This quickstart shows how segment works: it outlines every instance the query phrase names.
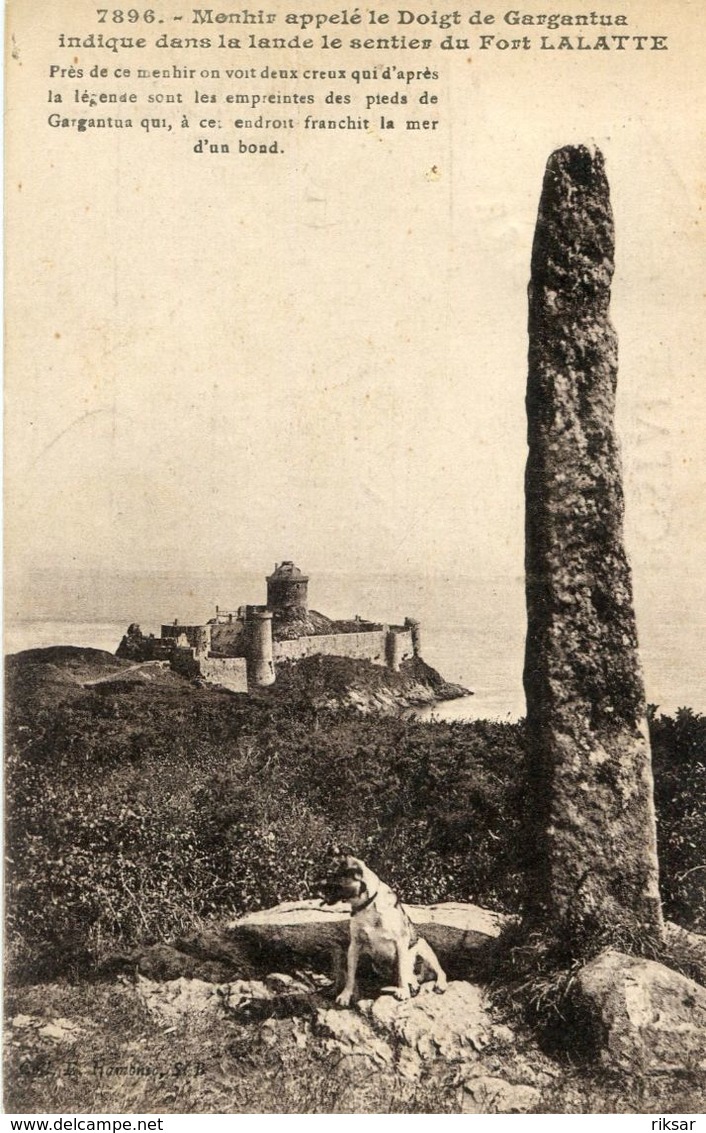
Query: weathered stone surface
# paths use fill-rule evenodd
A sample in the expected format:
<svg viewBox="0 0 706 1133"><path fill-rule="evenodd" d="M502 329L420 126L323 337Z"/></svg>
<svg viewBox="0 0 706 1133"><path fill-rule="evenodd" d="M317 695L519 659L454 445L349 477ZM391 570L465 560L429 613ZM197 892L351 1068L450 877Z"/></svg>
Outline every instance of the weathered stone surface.
<svg viewBox="0 0 706 1133"><path fill-rule="evenodd" d="M246 945L254 956L255 949L283 951L298 959L312 961L346 947L349 937L349 907L344 904L326 906L317 901L286 902L273 908L252 913L229 923L225 932L232 943ZM443 965L453 965L470 958L484 945L498 936L502 927L510 918L472 905L460 903L443 903L435 906L404 906L410 918L433 948Z"/></svg>
<svg viewBox="0 0 706 1133"><path fill-rule="evenodd" d="M246 979L263 974L261 970L254 965L247 949L239 946L220 925L216 924L186 936L178 937L174 942L174 948L205 965L215 964L220 966L226 973L215 982L222 982L235 976ZM204 978L213 979L212 975L201 974L198 969L193 974Z"/></svg>
<svg viewBox="0 0 706 1133"><path fill-rule="evenodd" d="M526 1113L531 1111L540 1101L540 1091L532 1086L508 1083L504 1078L486 1076L466 1080L464 1086L466 1093L462 1103L462 1112L474 1114L491 1113Z"/></svg>
<svg viewBox="0 0 706 1133"><path fill-rule="evenodd" d="M222 1015L225 1011L224 1000L230 989L229 985L218 985L197 979L180 978L163 982L156 982L137 975L136 990L138 997L150 1013L158 1018L166 1025L174 1025L187 1016L190 1021L209 1022Z"/></svg>
<svg viewBox="0 0 706 1133"><path fill-rule="evenodd" d="M316 1021L316 1032L326 1050L368 1061L375 1066L391 1066L394 1062L394 1053L392 1047L384 1038L378 1037L369 1022L354 1011L333 1008L319 1010Z"/></svg>
<svg viewBox="0 0 706 1133"><path fill-rule="evenodd" d="M223 996L224 1009L243 1022L261 1021L265 1019L313 1015L318 1006L315 997L316 988L306 977L295 978L284 973L270 973L263 981L253 980L249 981L243 980L235 981L226 986Z"/></svg>
<svg viewBox="0 0 706 1133"><path fill-rule="evenodd" d="M328 982L323 973L333 974L333 957L347 948L350 914L348 905L324 906L317 900L284 903L164 944L145 946L128 955L111 957L110 970L135 973L154 981L172 981L181 977L223 984L236 979L252 980L266 975L274 966L296 974L298 969L315 966L324 985ZM497 938L503 925L511 918L463 903L446 903L433 906L405 906L411 918L432 946L449 974L467 975L470 962L480 949Z"/></svg>
<svg viewBox="0 0 706 1133"><path fill-rule="evenodd" d="M38 1029L37 1033L40 1037L50 1039L54 1041L73 1043L80 1037L80 1027L73 1021L68 1019L60 1018L51 1021Z"/></svg>
<svg viewBox="0 0 706 1133"><path fill-rule="evenodd" d="M576 985L578 1000L593 1025L602 1061L613 1068L663 1071L691 1069L706 1070L706 988L658 963L609 950L600 955L580 971Z"/></svg>
<svg viewBox="0 0 706 1133"><path fill-rule="evenodd" d="M484 989L464 981L451 981L445 994L436 994L430 985L424 985L413 999L401 1002L388 993L373 1000L360 1000L356 1010L320 1009L316 1020L316 1032L326 1036L329 1049L336 1047L344 1054L350 1050L380 1065L393 1061L397 1072L408 1080L418 1079L436 1060L457 1065L464 1074L470 1065L476 1067L483 1051L490 1046L511 1047L514 1037L508 1028L493 1022Z"/></svg>
<svg viewBox="0 0 706 1133"><path fill-rule="evenodd" d="M260 980L238 980L216 986L199 980L181 979L160 983L137 977L136 993L152 1015L169 1030L180 1026L212 1028L219 1022L255 1023L260 1042L276 1048L291 1042L330 1057L332 1072L363 1082L380 1073L390 1074L394 1082L427 1082L433 1074L443 1074L447 1088L449 1071L458 1094L458 1108L464 1112L525 1112L536 1107L542 1087L552 1085L558 1072L537 1048L519 1047L513 1030L493 1019L484 989L464 981L451 981L445 994L436 994L429 985L422 988L414 999L402 1002L387 994L345 1010L334 1005L330 988L325 996L314 990L314 981L273 972Z"/></svg>
<svg viewBox="0 0 706 1133"><path fill-rule="evenodd" d="M619 453L613 422L617 369L617 341L608 313L614 253L613 222L602 155L581 146L561 148L548 160L533 247L529 306L528 457L526 472L526 582L528 625L524 678L529 739L529 842L535 853L529 888L532 916L569 934L613 928L662 936L650 754L629 568L623 545L623 499Z"/></svg>
<svg viewBox="0 0 706 1133"><path fill-rule="evenodd" d="M391 995L381 995L377 999L361 1001L357 1008L369 1019L376 1030L392 1037L417 1058L427 1062L441 1056L447 1062L474 1059L489 1045L494 1033L494 1024L489 1013L489 1007L484 990L478 986L464 981L451 981L444 994L437 994L430 985L424 985L413 999L401 1002Z"/></svg>
<svg viewBox="0 0 706 1133"><path fill-rule="evenodd" d="M286 974L272 973L263 980L237 980L220 984L215 984L199 979L180 978L158 982L138 976L136 984L137 994L149 1011L166 1022L173 1023L184 1017L200 1019L225 1015L243 1021L257 1022L275 1017L291 1017L301 1014L301 1007L308 1008L313 992L313 985L305 979L295 979ZM305 1013L313 1014L313 1008Z"/></svg>
<svg viewBox="0 0 706 1133"><path fill-rule="evenodd" d="M190 954L178 948L163 944L156 944L142 950L136 960L136 968L141 975L154 980L167 981L181 977L202 979L214 983L222 982L241 972L226 963L213 960L205 960Z"/></svg>

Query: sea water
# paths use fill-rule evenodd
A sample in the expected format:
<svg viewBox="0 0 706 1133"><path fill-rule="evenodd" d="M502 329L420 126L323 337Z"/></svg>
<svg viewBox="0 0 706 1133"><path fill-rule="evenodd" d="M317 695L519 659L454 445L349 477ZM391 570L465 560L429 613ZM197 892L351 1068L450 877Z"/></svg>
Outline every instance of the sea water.
<svg viewBox="0 0 706 1133"><path fill-rule="evenodd" d="M360 616L394 624L411 615L421 621L423 658L447 679L472 690L474 695L436 705L422 714L442 719L480 719L515 720L525 713L522 679L525 625L523 578L470 578L425 575L403 576L313 575L309 585L309 606L333 618ZM213 615L216 602L228 610L245 603L265 601L265 577L244 572L223 577L145 576L137 584L117 581L101 590L100 584L58 592L68 610L66 617L51 609L49 597L42 605L46 616L18 617L9 610L5 628L5 653L53 645L73 645L115 651L130 621L139 622L143 631L159 634L161 623L175 620L198 623ZM647 700L669 713L684 705L700 712L706 711L706 683L704 679L703 612L683 609L672 587L637 610ZM97 605L105 615L97 617Z"/></svg>

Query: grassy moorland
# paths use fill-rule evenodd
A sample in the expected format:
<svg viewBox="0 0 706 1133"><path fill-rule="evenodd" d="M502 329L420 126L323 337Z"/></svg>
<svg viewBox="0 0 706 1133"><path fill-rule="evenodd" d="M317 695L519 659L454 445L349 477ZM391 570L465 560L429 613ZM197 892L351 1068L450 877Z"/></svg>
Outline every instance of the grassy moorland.
<svg viewBox="0 0 706 1133"><path fill-rule="evenodd" d="M520 821L524 733L522 723L428 723L325 707L350 681L380 680L381 670L360 662L320 665L317 658L290 670L282 684L251 698L191 685L163 670L138 680L111 656L96 650L37 650L11 659L8 668L7 762L8 916L9 942L17 978L76 971L112 950L185 932L213 914L233 914L316 893L324 850L331 841L352 844L409 903L461 899L511 913L519 910L523 848ZM702 859L706 836L706 719L683 708L674 718L656 717L651 721L665 915L687 928L706 929L706 874Z"/></svg>
<svg viewBox="0 0 706 1133"><path fill-rule="evenodd" d="M452 1081L413 1088L381 1075L365 1105L350 1099L354 1084L321 1067L313 1050L273 1048L260 1028L199 1037L195 1030L167 1039L119 983L94 983L95 972L116 954L195 931L207 921L289 899L317 895L323 851L331 841L351 844L409 903L461 899L506 912L519 911L522 888L523 723L427 723L340 707L350 686L378 689L384 672L362 662L315 658L287 670L274 688L249 697L191 685L163 669L138 672L105 652L61 648L33 651L9 659L7 671L7 904L8 1014L35 1020L15 1032L9 1055L17 1111L80 1109L84 1078L91 1083L85 1109L113 1111L251 1111L263 1108L268 1075L279 1082L283 1111L322 1112L402 1109L425 1112L459 1108ZM665 915L689 929L706 930L704 847L706 843L706 719L684 708L674 718L652 715L651 724ZM611 1086L591 1073L568 1071L543 1098L544 1111L608 1112L674 1108L672 1086L653 1080L648 1106L640 1080ZM44 1071L45 1050L30 1038L38 1017L82 1018L93 1045L77 1044L78 1062L52 1060ZM97 1049L123 1061L146 1044L159 1071L146 1081L104 1080L80 1069ZM208 1049L218 1073L173 1076L177 1037L180 1063L192 1065ZM233 1058L238 1062L237 1090L233 1085Z"/></svg>

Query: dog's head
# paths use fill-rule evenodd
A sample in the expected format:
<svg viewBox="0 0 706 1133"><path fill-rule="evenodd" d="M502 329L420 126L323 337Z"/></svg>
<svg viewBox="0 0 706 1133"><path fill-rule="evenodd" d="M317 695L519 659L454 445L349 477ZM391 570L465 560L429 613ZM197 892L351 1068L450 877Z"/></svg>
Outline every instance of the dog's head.
<svg viewBox="0 0 706 1133"><path fill-rule="evenodd" d="M340 902L356 902L368 896L367 869L364 862L351 854L341 852L336 849L332 854L331 867L328 873L324 887L324 904L334 904Z"/></svg>

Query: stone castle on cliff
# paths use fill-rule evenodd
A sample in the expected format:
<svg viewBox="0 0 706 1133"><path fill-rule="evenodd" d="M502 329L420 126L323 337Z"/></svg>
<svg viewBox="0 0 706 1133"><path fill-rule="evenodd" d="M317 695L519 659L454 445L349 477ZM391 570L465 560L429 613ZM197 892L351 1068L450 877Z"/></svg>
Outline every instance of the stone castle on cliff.
<svg viewBox="0 0 706 1133"><path fill-rule="evenodd" d="M173 669L185 676L221 685L234 691L247 692L249 688L269 686L276 681L276 663L298 660L315 654L363 659L398 672L402 663L420 655L420 627L416 620L406 617L402 626L370 622L357 616L350 620L332 620L308 607L308 578L290 561L283 561L267 579L267 605L245 605L230 613L216 608L216 614L204 624L194 625L181 624L178 620L162 626L160 637L143 635L137 624L131 625L116 652L118 656L139 661L157 660L168 661Z"/></svg>

